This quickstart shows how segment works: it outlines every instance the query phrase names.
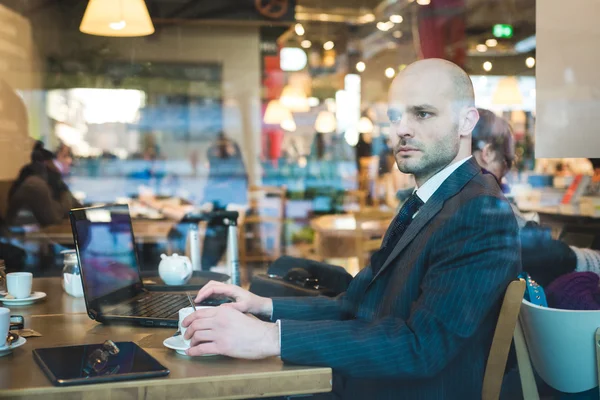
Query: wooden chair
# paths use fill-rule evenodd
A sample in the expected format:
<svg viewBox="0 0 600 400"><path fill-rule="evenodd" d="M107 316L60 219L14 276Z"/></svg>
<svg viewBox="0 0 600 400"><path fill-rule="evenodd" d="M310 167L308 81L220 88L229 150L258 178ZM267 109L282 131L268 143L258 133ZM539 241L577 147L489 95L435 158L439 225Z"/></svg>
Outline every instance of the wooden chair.
<svg viewBox="0 0 600 400"><path fill-rule="evenodd" d="M344 192L343 201L343 210L346 212L354 212L364 210L366 206L367 192L363 190L348 190Z"/></svg>
<svg viewBox="0 0 600 400"><path fill-rule="evenodd" d="M243 223L239 230L240 234L239 247L240 259L240 263L245 266L248 262L270 262L281 256L283 248L282 243L282 238L284 234L285 215L286 205L286 187L250 186L249 191L249 197L250 211L245 217ZM260 242L261 246L258 252L254 252L248 248L248 240L253 240L255 243Z"/></svg>
<svg viewBox="0 0 600 400"><path fill-rule="evenodd" d="M482 395L482 400L496 400L499 398L506 366L506 362L517 323L524 292L526 284L524 280L515 280L508 285L500 311L485 371L483 384Z"/></svg>
<svg viewBox="0 0 600 400"><path fill-rule="evenodd" d="M378 199L373 194L374 187L378 172L379 158L378 156L372 156L370 157L364 157L359 160L359 190L365 191L369 197L373 198L373 205L376 207Z"/></svg>
<svg viewBox="0 0 600 400"><path fill-rule="evenodd" d="M382 221L391 222L395 215L393 211L371 208L373 209L364 209L364 210L354 214L356 222L355 241L356 256L358 259L358 266L360 271L368 265L370 256L374 252L380 248L383 236L375 236L366 229L363 224L374 221Z"/></svg>

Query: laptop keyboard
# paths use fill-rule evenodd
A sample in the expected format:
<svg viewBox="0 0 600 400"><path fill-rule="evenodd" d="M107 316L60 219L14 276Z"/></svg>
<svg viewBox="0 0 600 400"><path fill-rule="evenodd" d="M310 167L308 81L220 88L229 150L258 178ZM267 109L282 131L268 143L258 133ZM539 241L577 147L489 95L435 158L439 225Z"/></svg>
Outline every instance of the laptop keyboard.
<svg viewBox="0 0 600 400"><path fill-rule="evenodd" d="M187 296L168 293L153 293L133 301L119 306L115 309L111 311L111 315L124 316L129 316L168 319L178 319L178 311L182 308L189 306L189 301Z"/></svg>

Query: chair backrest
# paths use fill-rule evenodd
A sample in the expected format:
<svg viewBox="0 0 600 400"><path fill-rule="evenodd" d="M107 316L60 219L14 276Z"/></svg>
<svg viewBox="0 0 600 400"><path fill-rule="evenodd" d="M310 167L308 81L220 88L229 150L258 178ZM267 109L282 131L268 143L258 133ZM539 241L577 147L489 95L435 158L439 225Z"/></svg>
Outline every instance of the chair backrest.
<svg viewBox="0 0 600 400"><path fill-rule="evenodd" d="M521 304L526 286L524 280L515 280L509 284L504 297L498 318L488 358L484 376L482 395L482 400L496 400L499 398L508 355L519 314Z"/></svg>
<svg viewBox="0 0 600 400"><path fill-rule="evenodd" d="M380 221L391 222L395 215L393 211L376 209L367 209L354 214L356 222L355 241L356 256L358 259L359 270L363 269L368 265L370 254L379 249L384 235L374 235L364 228L363 224L374 221Z"/></svg>
<svg viewBox="0 0 600 400"><path fill-rule="evenodd" d="M271 261L281 256L282 248L282 238L284 235L284 228L286 216L286 187L254 186L249 186L249 197L250 209L243 222L244 226L240 226L240 240L239 244L240 262L245 263L251 261ZM259 239L261 243L261 252L257 254L251 254L246 245L246 240L251 238Z"/></svg>
<svg viewBox="0 0 600 400"><path fill-rule="evenodd" d="M367 192L363 190L348 190L344 192L343 199L343 209L345 212L360 211L364 209L366 205Z"/></svg>
<svg viewBox="0 0 600 400"><path fill-rule="evenodd" d="M555 309L537 306L523 299L520 321L526 341L528 352L535 370L546 383L557 390L568 393L576 393L586 391L598 386L598 380L595 341L595 333L600 324L600 311L568 310Z"/></svg>

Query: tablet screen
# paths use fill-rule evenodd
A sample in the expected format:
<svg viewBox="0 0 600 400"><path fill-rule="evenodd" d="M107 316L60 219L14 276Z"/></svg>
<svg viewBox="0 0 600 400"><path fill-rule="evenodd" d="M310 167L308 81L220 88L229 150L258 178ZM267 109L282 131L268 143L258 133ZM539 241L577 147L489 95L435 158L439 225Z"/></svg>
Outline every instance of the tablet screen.
<svg viewBox="0 0 600 400"><path fill-rule="evenodd" d="M132 342L115 342L118 349L118 354L110 354L102 344L35 349L33 354L40 366L55 385L73 385L145 378L168 375L169 370L136 344Z"/></svg>

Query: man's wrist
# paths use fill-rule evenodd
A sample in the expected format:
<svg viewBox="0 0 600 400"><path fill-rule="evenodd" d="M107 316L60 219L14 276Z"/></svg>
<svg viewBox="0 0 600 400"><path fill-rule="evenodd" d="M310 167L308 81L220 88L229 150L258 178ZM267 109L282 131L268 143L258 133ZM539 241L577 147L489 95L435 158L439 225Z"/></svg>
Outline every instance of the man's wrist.
<svg viewBox="0 0 600 400"><path fill-rule="evenodd" d="M257 313L258 315L265 316L270 318L272 316L273 310L273 303L271 298L261 298L261 304Z"/></svg>
<svg viewBox="0 0 600 400"><path fill-rule="evenodd" d="M267 340L267 348L265 349L267 357L274 356L280 356L281 352L280 347L280 329L279 320L275 323L265 323L268 325L266 338Z"/></svg>

